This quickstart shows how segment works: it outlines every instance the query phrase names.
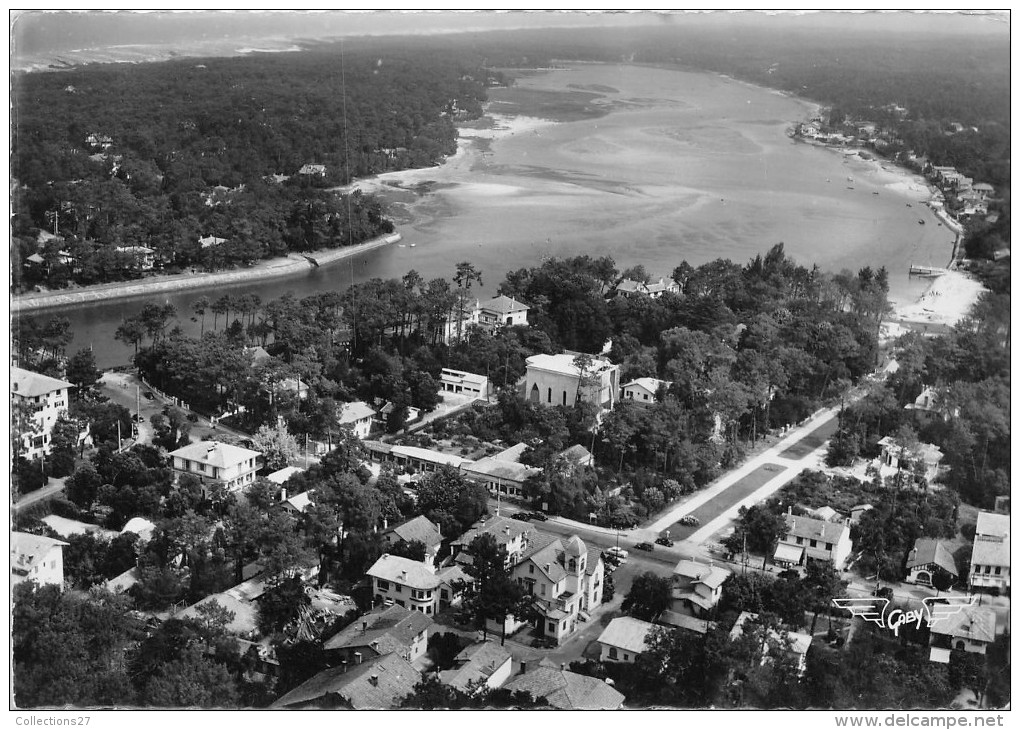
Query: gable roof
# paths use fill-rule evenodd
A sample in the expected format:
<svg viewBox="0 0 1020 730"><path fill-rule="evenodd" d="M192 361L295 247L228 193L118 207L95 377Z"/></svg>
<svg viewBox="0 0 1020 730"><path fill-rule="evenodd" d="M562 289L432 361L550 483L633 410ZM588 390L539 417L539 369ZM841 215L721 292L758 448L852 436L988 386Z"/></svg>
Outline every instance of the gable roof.
<svg viewBox="0 0 1020 730"><path fill-rule="evenodd" d="M544 697L552 707L567 710L610 710L620 708L625 698L621 693L601 680L567 671L544 666L540 666L525 674L519 675L506 684L503 688L511 692L525 691L537 699Z"/></svg>
<svg viewBox="0 0 1020 730"><path fill-rule="evenodd" d="M930 628L931 633L945 635L954 638L990 643L995 640L996 617L994 611L989 607L969 606L934 623Z"/></svg>
<svg viewBox="0 0 1020 730"><path fill-rule="evenodd" d="M416 589L425 590L437 588L440 583L438 576L424 563L394 555L384 554L367 570L366 575L376 578L396 582Z"/></svg>
<svg viewBox="0 0 1020 730"><path fill-rule="evenodd" d="M1001 566L1006 567L1010 566L1010 541L1008 537L1003 539L985 538L978 536L975 540L971 557L971 565Z"/></svg>
<svg viewBox="0 0 1020 730"><path fill-rule="evenodd" d="M837 544L845 534L849 532L849 528L843 523L835 523L799 515L786 514L785 518L788 526L788 536L819 540L828 543Z"/></svg>
<svg viewBox="0 0 1020 730"><path fill-rule="evenodd" d="M642 654L647 648L647 640L649 633L656 627L652 623L631 617L626 616L613 619L599 636L597 642L616 647L630 652L634 654Z"/></svg>
<svg viewBox="0 0 1020 730"><path fill-rule="evenodd" d="M323 650L349 649L370 646L380 654L409 648L417 636L434 622L430 616L395 605L368 613L337 634L324 644Z"/></svg>
<svg viewBox="0 0 1020 730"><path fill-rule="evenodd" d="M11 367L11 393L25 398L41 396L53 392L74 387L71 383L17 367Z"/></svg>
<svg viewBox="0 0 1020 730"><path fill-rule="evenodd" d="M1008 515L982 511L978 513L975 531L976 535L992 536L997 537L1004 537L1009 535L1010 527L1010 516Z"/></svg>
<svg viewBox="0 0 1020 730"><path fill-rule="evenodd" d="M233 618L225 627L227 631L236 634L246 634L256 629L257 623L256 607L248 601L240 599L229 592L210 595L176 614L176 618L188 618L195 619L199 618L198 608L214 601L234 614Z"/></svg>
<svg viewBox="0 0 1020 730"><path fill-rule="evenodd" d="M357 402L346 403L341 406L341 412L339 418L339 424L350 424L364 419L371 418L376 414L376 411L363 401L355 401Z"/></svg>
<svg viewBox="0 0 1020 730"><path fill-rule="evenodd" d="M54 547L69 545L65 542L44 536L15 531L11 533L11 566L13 571L26 574L45 558Z"/></svg>
<svg viewBox="0 0 1020 730"><path fill-rule="evenodd" d="M460 652L455 659L456 665L454 669L443 671L438 675L443 683L465 691L471 681L477 684L485 681L493 674L511 660L511 655L506 649L491 641L486 641L470 645Z"/></svg>
<svg viewBox="0 0 1020 730"><path fill-rule="evenodd" d="M475 538L483 534L491 534L495 539L498 545L505 545L523 534L536 532L529 523L500 516L494 516L473 527L457 539L453 544L468 547Z"/></svg>
<svg viewBox="0 0 1020 730"><path fill-rule="evenodd" d="M906 566L908 570L914 567L934 563L947 572L955 576L958 574L955 562L951 554L941 541L930 538L918 538L915 542L914 547L909 555Z"/></svg>
<svg viewBox="0 0 1020 730"><path fill-rule="evenodd" d="M668 388L672 384L671 382L649 377L641 377L629 382L621 386L623 388L628 388L634 386L639 386L647 390L654 395L657 392L660 385L664 385Z"/></svg>
<svg viewBox="0 0 1020 730"><path fill-rule="evenodd" d="M494 457L485 457L469 464L464 464L462 468L467 472L471 472L492 479L503 479L516 482L523 482L533 475L541 473L541 469L517 462Z"/></svg>
<svg viewBox="0 0 1020 730"><path fill-rule="evenodd" d="M692 559L683 559L678 562L673 571L673 575L688 578L693 582L703 584L713 589L718 588L733 573L723 568L699 562Z"/></svg>
<svg viewBox="0 0 1020 730"><path fill-rule="evenodd" d="M577 464L586 463L590 463L593 457L590 451L582 445L576 444L560 452L559 455Z"/></svg>
<svg viewBox="0 0 1020 730"><path fill-rule="evenodd" d="M269 474L265 477L271 482L280 485L282 485L295 474L302 473L305 471L303 468L291 466L288 466Z"/></svg>
<svg viewBox="0 0 1020 730"><path fill-rule="evenodd" d="M215 441L199 441L170 452L169 456L195 461L217 467L224 468L239 464L249 459L260 457L261 452Z"/></svg>
<svg viewBox="0 0 1020 730"><path fill-rule="evenodd" d="M493 312L502 315L520 311L527 311L531 308L515 299L501 295L479 304L479 308L485 311Z"/></svg>
<svg viewBox="0 0 1020 730"><path fill-rule="evenodd" d="M392 528L388 532L407 542L419 541L428 547L435 546L442 542L442 535L438 527L424 516L421 515Z"/></svg>
<svg viewBox="0 0 1020 730"><path fill-rule="evenodd" d="M413 691L415 686L421 681L421 674L409 663L397 654L390 653L383 656L373 658L351 667L343 666L324 670L278 699L271 707L277 708L300 705L313 705L332 706L338 703L326 699L328 695L336 695L354 709L387 709L397 707L402 699Z"/></svg>
<svg viewBox="0 0 1020 730"><path fill-rule="evenodd" d="M563 353L554 355L538 354L526 358L527 367L572 377L580 377L580 370L574 363L575 354ZM588 374L599 373L614 366L607 360L590 355L591 363L587 370Z"/></svg>

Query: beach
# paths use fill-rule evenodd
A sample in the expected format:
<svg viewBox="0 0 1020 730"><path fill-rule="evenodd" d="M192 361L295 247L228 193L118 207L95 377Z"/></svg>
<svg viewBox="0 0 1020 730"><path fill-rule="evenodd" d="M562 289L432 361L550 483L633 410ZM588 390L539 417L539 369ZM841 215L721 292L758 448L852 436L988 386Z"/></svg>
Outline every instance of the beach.
<svg viewBox="0 0 1020 730"><path fill-rule="evenodd" d="M969 315L972 308L987 289L977 280L965 272L953 270L933 279L927 289L916 302L903 305L895 308L892 321L912 325L939 325L952 327Z"/></svg>
<svg viewBox="0 0 1020 730"><path fill-rule="evenodd" d="M157 275L130 282L119 282L102 285L29 293L12 297L11 306L14 312L25 313L52 308L68 307L88 303L143 296L281 277L354 256L399 241L401 237L398 232L353 246L316 251L305 254L291 253L286 256L262 261L248 268L227 271L187 273L172 275Z"/></svg>

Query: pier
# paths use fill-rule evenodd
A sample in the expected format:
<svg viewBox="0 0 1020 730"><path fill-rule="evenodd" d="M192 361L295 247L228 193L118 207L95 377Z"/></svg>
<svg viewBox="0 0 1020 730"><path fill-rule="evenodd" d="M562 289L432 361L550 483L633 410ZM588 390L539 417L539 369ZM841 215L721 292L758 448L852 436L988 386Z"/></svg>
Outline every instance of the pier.
<svg viewBox="0 0 1020 730"><path fill-rule="evenodd" d="M909 275L925 278L935 278L943 275L949 273L949 269L945 268L928 266L917 265L911 264L909 268Z"/></svg>

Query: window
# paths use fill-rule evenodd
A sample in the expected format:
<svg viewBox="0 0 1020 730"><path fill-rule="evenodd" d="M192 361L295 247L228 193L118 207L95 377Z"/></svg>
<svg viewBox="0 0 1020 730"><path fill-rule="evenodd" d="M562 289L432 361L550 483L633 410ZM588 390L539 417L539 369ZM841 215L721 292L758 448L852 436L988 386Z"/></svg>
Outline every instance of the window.
<svg viewBox="0 0 1020 730"><path fill-rule="evenodd" d="M611 647L610 646L608 655L610 659L614 659L614 660L618 658L618 654L617 649L616 647Z"/></svg>
<svg viewBox="0 0 1020 730"><path fill-rule="evenodd" d="M448 591L445 589L441 589L441 599L444 600L448 600L449 598Z"/></svg>
<svg viewBox="0 0 1020 730"><path fill-rule="evenodd" d="M389 588L389 583L385 580L377 579L378 587L379 590L387 591Z"/></svg>
<svg viewBox="0 0 1020 730"><path fill-rule="evenodd" d="M649 396L647 394L643 394L643 398L645 401L649 400Z"/></svg>
<svg viewBox="0 0 1020 730"><path fill-rule="evenodd" d="M397 593L401 593L402 591L402 586L399 584L394 584L395 592Z"/></svg>
<svg viewBox="0 0 1020 730"><path fill-rule="evenodd" d="M995 567L995 575L1001 575L1001 567Z"/></svg>
<svg viewBox="0 0 1020 730"><path fill-rule="evenodd" d="M567 405L567 392L563 390L562 397L562 405L565 406Z"/></svg>
<svg viewBox="0 0 1020 730"><path fill-rule="evenodd" d="M540 585L540 592L542 596L546 596L546 587L544 583Z"/></svg>
<svg viewBox="0 0 1020 730"><path fill-rule="evenodd" d="M813 547L811 548L817 547L817 541L813 539L811 540L810 541L810 547Z"/></svg>
<svg viewBox="0 0 1020 730"><path fill-rule="evenodd" d="M547 390L547 402L551 404L552 395L551 397L552 390L550 386Z"/></svg>
<svg viewBox="0 0 1020 730"><path fill-rule="evenodd" d="M529 565L529 574L534 574L534 565Z"/></svg>
<svg viewBox="0 0 1020 730"><path fill-rule="evenodd" d="M796 542L798 545L802 545L803 543L803 538L799 537L796 538Z"/></svg>
<svg viewBox="0 0 1020 730"><path fill-rule="evenodd" d="M625 653L623 655L625 661L629 661L630 657L629 658L629 654Z"/></svg>
<svg viewBox="0 0 1020 730"><path fill-rule="evenodd" d="M556 624L553 622L548 622L548 631L554 633L556 630Z"/></svg>
<svg viewBox="0 0 1020 730"><path fill-rule="evenodd" d="M831 551L833 546L832 543L827 542L826 544L825 542L825 549Z"/></svg>

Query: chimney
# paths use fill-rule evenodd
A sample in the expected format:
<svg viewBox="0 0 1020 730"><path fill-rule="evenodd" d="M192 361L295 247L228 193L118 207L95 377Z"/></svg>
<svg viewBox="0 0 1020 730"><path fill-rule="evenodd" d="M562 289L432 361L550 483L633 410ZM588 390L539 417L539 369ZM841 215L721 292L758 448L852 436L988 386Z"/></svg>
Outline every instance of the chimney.
<svg viewBox="0 0 1020 730"><path fill-rule="evenodd" d="M284 503L287 499L288 493L287 495L287 490L285 487L281 487L280 494L280 501Z"/></svg>
<svg viewBox="0 0 1020 730"><path fill-rule="evenodd" d="M388 529L388 518L383 517L383 525L384 531Z"/></svg>
<svg viewBox="0 0 1020 730"><path fill-rule="evenodd" d="M520 674L525 674L527 669L527 661L521 661L520 664Z"/></svg>
<svg viewBox="0 0 1020 730"><path fill-rule="evenodd" d="M551 564L550 563L546 563L545 566L545 570L547 573L549 572L551 568Z"/></svg>
<svg viewBox="0 0 1020 730"><path fill-rule="evenodd" d="M565 671L566 669L566 664L565 662L561 662L560 667L561 671Z"/></svg>
<svg viewBox="0 0 1020 730"><path fill-rule="evenodd" d="M406 582L407 576L407 571L405 570L403 571L401 571L401 580L405 580Z"/></svg>
<svg viewBox="0 0 1020 730"><path fill-rule="evenodd" d="M354 655L355 664L360 665L362 662L362 653L360 652L355 652Z"/></svg>
<svg viewBox="0 0 1020 730"><path fill-rule="evenodd" d="M369 681L372 685L373 686L378 686L378 678L379 680L378 674L373 673L370 677Z"/></svg>
<svg viewBox="0 0 1020 730"><path fill-rule="evenodd" d="M504 530L506 535L510 535L511 531L511 529L509 525L507 525Z"/></svg>

